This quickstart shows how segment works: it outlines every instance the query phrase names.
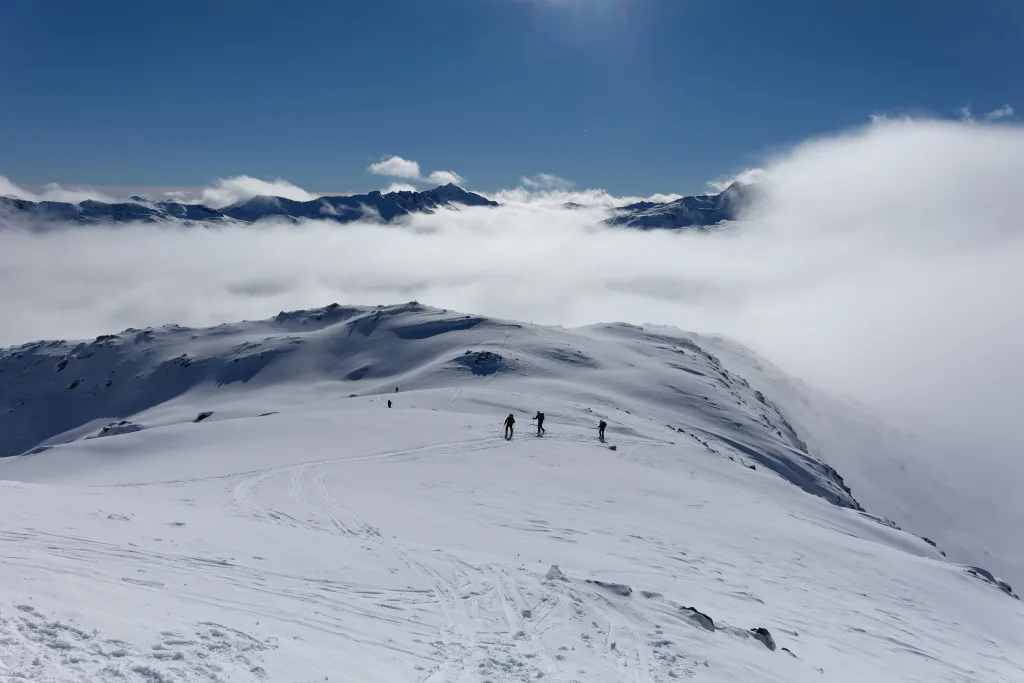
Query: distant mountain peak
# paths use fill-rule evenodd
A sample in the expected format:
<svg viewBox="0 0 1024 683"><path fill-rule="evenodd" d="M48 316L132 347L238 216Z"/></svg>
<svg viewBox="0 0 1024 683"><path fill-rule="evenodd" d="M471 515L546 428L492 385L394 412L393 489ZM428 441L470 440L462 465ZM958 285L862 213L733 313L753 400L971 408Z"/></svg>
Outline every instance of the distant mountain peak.
<svg viewBox="0 0 1024 683"><path fill-rule="evenodd" d="M660 202L642 201L616 209L616 214L604 222L609 225L631 227L645 230L662 229L703 228L741 219L742 213L759 194L759 187L736 181L717 194L686 196L671 202Z"/></svg>

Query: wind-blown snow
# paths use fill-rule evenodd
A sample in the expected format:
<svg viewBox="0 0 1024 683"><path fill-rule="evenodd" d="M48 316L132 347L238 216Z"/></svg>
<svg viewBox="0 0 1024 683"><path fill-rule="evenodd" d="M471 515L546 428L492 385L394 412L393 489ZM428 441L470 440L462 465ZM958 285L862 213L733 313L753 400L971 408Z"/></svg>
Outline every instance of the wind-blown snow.
<svg viewBox="0 0 1024 683"><path fill-rule="evenodd" d="M603 324L570 331L408 305L384 308L330 307L202 330L176 327L128 331L86 343L40 342L0 353L3 453L35 452L0 460L0 678L43 681L527 681L864 681L1015 681L1024 675L1024 608L983 573L947 560L930 543L863 514L828 463L835 443L819 437L816 406L801 406L798 384L774 396L779 380L765 363L730 342L666 329ZM518 418L514 439L501 438L501 421L511 411ZM547 413L545 436L535 436L529 418L539 409ZM597 441L597 420L610 422L606 443ZM839 454L839 464L857 471L858 461Z"/></svg>

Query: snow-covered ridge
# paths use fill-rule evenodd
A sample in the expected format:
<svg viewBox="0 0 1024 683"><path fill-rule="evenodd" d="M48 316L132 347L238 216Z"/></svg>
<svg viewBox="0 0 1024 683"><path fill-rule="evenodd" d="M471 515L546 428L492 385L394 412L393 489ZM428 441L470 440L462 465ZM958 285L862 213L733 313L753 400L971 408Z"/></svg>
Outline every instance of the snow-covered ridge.
<svg viewBox="0 0 1024 683"><path fill-rule="evenodd" d="M187 224L244 224L270 218L287 220L324 219L344 223L361 220L389 222L414 213L432 213L442 209L456 209L460 206L497 206L497 203L452 184L421 192L405 191L382 194L377 190L364 195L326 196L308 201L298 201L279 197L259 196L219 209L197 204L186 204L167 201L151 202L135 196L128 202L111 204L90 200L75 204L45 201L37 202L0 196L0 227L6 222L134 223L183 222Z"/></svg>
<svg viewBox="0 0 1024 683"><path fill-rule="evenodd" d="M414 302L396 306L330 306L199 330L170 325L75 341L43 341L0 350L0 454L0 530L7 552L0 566L0 678L33 681L311 681L342 676L372 682L677 681L1016 681L1024 674L1024 608L990 572L949 561L931 544L860 508L828 460L863 477L864 453L842 454L815 424L829 409L742 347L727 340L660 327L605 324L566 330L435 309ZM501 438L501 420L511 412L517 419L515 437ZM546 434L535 434L529 419L539 409L547 414ZM606 441L596 438L597 421L610 423ZM852 428L834 437L857 446Z"/></svg>
<svg viewBox="0 0 1024 683"><path fill-rule="evenodd" d="M775 407L743 379L732 375L687 335L650 334L631 326L615 325L566 331L463 315L412 305L372 308L332 306L317 310L282 313L273 319L198 330L173 326L104 335L90 342L41 341L0 351L0 456L19 454L98 420L112 423L188 393L243 384L259 388L275 384L332 380L349 393L375 393L395 383L419 389L470 384L499 370L532 379L545 375L595 386L627 385L654 411L703 442L712 441L743 453L743 460L774 469L808 490L844 506L859 507L834 470L806 454L806 446Z"/></svg>
<svg viewBox="0 0 1024 683"><path fill-rule="evenodd" d="M283 312L273 319L196 330L172 325L156 329L131 329L87 342L41 341L0 351L0 456L16 455L103 423L108 431L125 429L118 421L193 392L237 387L262 388L284 383L337 381L338 390L354 394L378 393L397 383L410 389L473 386L498 372L521 376L524 381L571 382L590 386L596 404L611 405L611 396L602 396L602 387L627 392L636 399L625 411L660 416L666 422L666 438L694 438L710 450L751 466L765 466L808 491L844 507L860 507L833 468L806 453L808 449L779 410L743 378L732 374L688 334L650 333L630 325L606 325L576 330L553 329L438 310L414 304L386 307L344 307L339 305L308 311Z"/></svg>

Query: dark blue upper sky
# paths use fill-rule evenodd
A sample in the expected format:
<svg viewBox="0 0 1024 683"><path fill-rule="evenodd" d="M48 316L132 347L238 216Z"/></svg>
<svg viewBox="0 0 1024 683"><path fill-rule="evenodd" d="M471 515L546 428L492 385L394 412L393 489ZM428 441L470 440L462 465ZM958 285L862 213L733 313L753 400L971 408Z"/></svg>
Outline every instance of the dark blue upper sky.
<svg viewBox="0 0 1024 683"><path fill-rule="evenodd" d="M951 116L964 104L981 113L1008 104L1024 107L1024 2L1017 0L378 0L369 1L193 0L158 2L56 0L0 0L0 174L25 184L51 182L114 185L197 186L231 174L287 179L311 191L359 190L382 185L364 171L369 163L392 153L418 161L425 171L450 168L467 178L467 186L487 190L514 185L520 176L546 172L621 194L701 190L705 180L746 167L780 146L867 121L871 114L904 112Z"/></svg>

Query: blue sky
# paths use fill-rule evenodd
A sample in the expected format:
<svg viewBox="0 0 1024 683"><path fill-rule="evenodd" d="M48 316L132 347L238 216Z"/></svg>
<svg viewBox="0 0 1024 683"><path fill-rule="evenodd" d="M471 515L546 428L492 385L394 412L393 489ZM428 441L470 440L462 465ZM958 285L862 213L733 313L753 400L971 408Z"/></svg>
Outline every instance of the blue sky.
<svg viewBox="0 0 1024 683"><path fill-rule="evenodd" d="M544 172L620 194L700 191L707 180L754 165L766 154L809 137L863 123L874 113L909 113L951 117L965 104L979 115L1007 104L1023 107L1024 4L1016 0L841 0L376 0L369 2L226 0L155 2L52 0L0 0L0 174L25 185L52 182L106 186L200 186L236 174L286 179L315 192L365 190L387 184L366 172L367 165L391 154L418 161L424 171L450 169L465 177L467 187L488 190L514 186L520 177Z"/></svg>

